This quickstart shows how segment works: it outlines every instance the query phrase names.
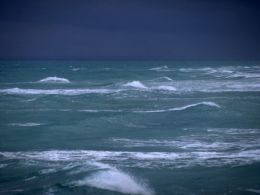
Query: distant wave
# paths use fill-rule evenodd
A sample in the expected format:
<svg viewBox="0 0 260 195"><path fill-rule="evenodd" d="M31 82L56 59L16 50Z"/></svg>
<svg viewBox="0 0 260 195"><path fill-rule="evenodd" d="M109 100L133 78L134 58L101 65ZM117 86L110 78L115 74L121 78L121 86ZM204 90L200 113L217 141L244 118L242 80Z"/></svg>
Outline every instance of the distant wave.
<svg viewBox="0 0 260 195"><path fill-rule="evenodd" d="M195 107L202 105L207 105L205 106L220 108L221 106L213 102L209 102L205 101L206 102L201 102L193 104L190 104L185 106L173 108L166 109L154 110L140 111L136 111L134 112L143 113L154 113L165 112L176 111L180 111L185 110L190 108Z"/></svg>
<svg viewBox="0 0 260 195"><path fill-rule="evenodd" d="M259 78L260 76L260 72L259 74L260 68L260 66L251 66L253 67L245 66L228 66L224 67L219 67L211 68L213 67L194 68L180 68L179 71L181 72L188 73L192 72L196 73L200 73L210 75L215 77L232 78Z"/></svg>
<svg viewBox="0 0 260 195"><path fill-rule="evenodd" d="M4 168L8 166L8 164L0 164L0 168Z"/></svg>
<svg viewBox="0 0 260 195"><path fill-rule="evenodd" d="M153 139L141 140L135 139L117 138L113 138L112 141L113 143L117 143L121 146L129 148L140 147L168 147L168 148L181 150L203 152L203 151L212 152L228 150L233 149L236 147L242 147L242 144L244 148L248 148L249 146L245 144L239 142L230 142L218 141L212 142L206 141L205 136L204 138L205 140L199 140L199 138L196 139L184 136L179 139L172 140L166 139L167 140L159 139Z"/></svg>
<svg viewBox="0 0 260 195"><path fill-rule="evenodd" d="M43 124L39 123L27 122L29 123L10 123L9 125L13 126L17 126L26 127L39 126Z"/></svg>
<svg viewBox="0 0 260 195"><path fill-rule="evenodd" d="M47 77L45 78L40 80L37 82L44 83L70 83L70 81L69 80L65 78L53 77Z"/></svg>
<svg viewBox="0 0 260 195"><path fill-rule="evenodd" d="M150 70L159 71L169 71L169 69L167 65L163 65L165 66L151 68Z"/></svg>
<svg viewBox="0 0 260 195"><path fill-rule="evenodd" d="M123 85L129 87L144 89L148 89L147 88L144 84L139 81L131 81L133 82L129 82Z"/></svg>
<svg viewBox="0 0 260 195"><path fill-rule="evenodd" d="M95 94L106 94L116 92L120 91L119 90L105 89L28 89L14 88L11 88L7 89L2 89L1 88L0 93L18 95L71 95L71 96L75 95L90 94L94 93Z"/></svg>

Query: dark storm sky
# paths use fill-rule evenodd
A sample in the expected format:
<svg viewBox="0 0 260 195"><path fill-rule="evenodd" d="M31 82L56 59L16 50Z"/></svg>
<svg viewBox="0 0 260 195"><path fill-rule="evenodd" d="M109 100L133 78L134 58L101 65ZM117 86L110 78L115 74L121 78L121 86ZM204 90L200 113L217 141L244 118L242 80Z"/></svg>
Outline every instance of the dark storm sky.
<svg viewBox="0 0 260 195"><path fill-rule="evenodd" d="M260 59L260 0L254 0L156 0L41 0L0 0L0 58L4 59L131 59L135 60L142 59L229 59Z"/></svg>

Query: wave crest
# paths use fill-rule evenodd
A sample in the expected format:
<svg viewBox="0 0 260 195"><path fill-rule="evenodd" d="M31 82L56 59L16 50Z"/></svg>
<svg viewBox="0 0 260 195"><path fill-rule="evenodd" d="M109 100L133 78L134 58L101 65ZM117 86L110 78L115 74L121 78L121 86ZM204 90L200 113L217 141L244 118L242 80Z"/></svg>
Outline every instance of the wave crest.
<svg viewBox="0 0 260 195"><path fill-rule="evenodd" d="M44 83L70 83L70 81L69 80L65 78L53 77L47 77L45 78L40 80L37 82Z"/></svg>

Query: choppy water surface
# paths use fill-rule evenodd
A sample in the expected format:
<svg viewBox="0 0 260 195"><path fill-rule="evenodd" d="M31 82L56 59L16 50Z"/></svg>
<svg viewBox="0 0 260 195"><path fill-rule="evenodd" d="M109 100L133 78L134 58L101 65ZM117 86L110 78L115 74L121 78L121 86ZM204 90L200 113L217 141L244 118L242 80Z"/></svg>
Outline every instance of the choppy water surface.
<svg viewBox="0 0 260 195"><path fill-rule="evenodd" d="M184 62L162 62L158 61L146 62L108 62L74 61L0 61L0 194L139 194L143 195L166 194L260 194L260 62Z"/></svg>

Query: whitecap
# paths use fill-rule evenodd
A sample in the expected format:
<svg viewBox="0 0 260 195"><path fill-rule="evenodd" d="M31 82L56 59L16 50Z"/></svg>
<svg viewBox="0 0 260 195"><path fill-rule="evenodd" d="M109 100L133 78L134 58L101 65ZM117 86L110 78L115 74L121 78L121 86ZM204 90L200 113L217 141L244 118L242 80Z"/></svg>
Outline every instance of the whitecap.
<svg viewBox="0 0 260 195"><path fill-rule="evenodd" d="M137 179L130 175L116 168L102 163L98 163L100 167L104 170L101 170L83 179L73 183L76 185L81 186L85 186L85 185L97 188L102 189L128 194L132 194L149 195L153 194L152 190L149 189L146 184L137 181Z"/></svg>
<svg viewBox="0 0 260 195"><path fill-rule="evenodd" d="M153 110L139 111L135 111L133 112L142 113L158 113L165 112L176 111L180 111L185 110L190 108L199 106L203 105L211 107L220 108L222 107L214 102L211 102L205 101L203 102L202 102L191 104L185 106L172 108L167 109Z"/></svg>
<svg viewBox="0 0 260 195"><path fill-rule="evenodd" d="M170 77L166 76L161 76L163 77L159 77L151 80L152 81L173 81Z"/></svg>
<svg viewBox="0 0 260 195"><path fill-rule="evenodd" d="M8 166L8 164L0 164L0 168L3 168Z"/></svg>
<svg viewBox="0 0 260 195"><path fill-rule="evenodd" d="M79 68L73 68L70 70L75 71L79 71L81 69Z"/></svg>
<svg viewBox="0 0 260 195"><path fill-rule="evenodd" d="M37 82L44 83L70 83L70 81L69 80L65 78L53 77L47 77L45 78L40 80Z"/></svg>
<svg viewBox="0 0 260 195"><path fill-rule="evenodd" d="M144 89L148 89L147 88L144 84L139 81L133 81L129 82L123 85L129 87Z"/></svg>
<svg viewBox="0 0 260 195"><path fill-rule="evenodd" d="M39 172L41 174L48 174L57 172L57 169L51 168L49 169L44 169Z"/></svg>
<svg viewBox="0 0 260 195"><path fill-rule="evenodd" d="M37 178L36 176L34 176L24 179L24 181L29 181L33 180Z"/></svg>

